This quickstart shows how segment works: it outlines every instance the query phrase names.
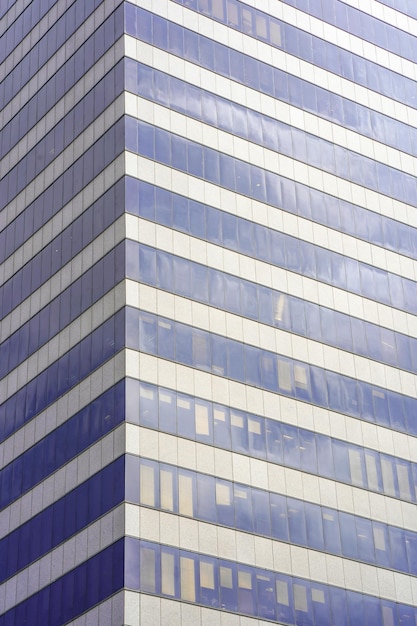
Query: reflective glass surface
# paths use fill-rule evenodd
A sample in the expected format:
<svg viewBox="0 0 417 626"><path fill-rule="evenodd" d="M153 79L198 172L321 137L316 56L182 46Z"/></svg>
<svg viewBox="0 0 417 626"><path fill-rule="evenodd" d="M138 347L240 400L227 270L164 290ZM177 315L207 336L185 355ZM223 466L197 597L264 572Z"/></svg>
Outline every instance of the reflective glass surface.
<svg viewBox="0 0 417 626"><path fill-rule="evenodd" d="M177 2L209 16L243 33L281 49L297 57L343 77L367 88L416 108L417 100L415 95L416 82L351 52L255 9L238 0L215 0L215 4L202 0L174 0ZM259 81L255 72L251 72L249 63L246 76L247 83Z"/></svg>
<svg viewBox="0 0 417 626"><path fill-rule="evenodd" d="M417 41L416 37L351 6L339 0L326 0L325 4L311 0L284 0L285 4L295 7L325 22L363 39L412 61L417 61L417 54L416 49ZM263 22L271 18L238 2L226 2L227 8L227 18L236 6L235 15L241 14L242 30L248 34L255 34L261 39L267 39ZM191 7L222 22L226 13L226 7L223 2L223 10L219 10L221 4L216 0L210 4L207 0L179 0L174 1ZM399 3L395 0L388 0L387 4L401 11L400 3L404 6L408 0ZM347 55L340 55L339 60L341 72L346 68ZM298 35L301 41L308 42L305 31L298 30ZM314 48L313 55L316 51L316 37L311 42ZM351 74L342 73L342 75L352 79ZM274 31L272 25L270 21L270 29ZM256 17L260 21L258 26ZM274 22L280 24L279 19Z"/></svg>
<svg viewBox="0 0 417 626"><path fill-rule="evenodd" d="M174 54L179 54L186 60L278 99L337 123L386 144L417 155L417 130L411 127L324 89L275 67L254 59L194 32L168 22L126 2L126 32L139 39ZM414 98L415 87L409 97ZM167 31L164 37L159 33ZM181 47L178 49L178 39Z"/></svg>
<svg viewBox="0 0 417 626"><path fill-rule="evenodd" d="M307 160L308 164L371 188L379 187L377 172L380 168L378 163L305 132L189 84L174 77L128 59L125 66L127 88L134 93L194 118L288 156L301 160ZM296 182L281 177L281 184L293 188L297 198L296 210L299 215L362 238L378 245L416 257L417 234L414 228L347 202ZM202 170L201 150L195 148L190 173L199 176ZM342 219L348 213L350 220Z"/></svg>
<svg viewBox="0 0 417 626"><path fill-rule="evenodd" d="M121 457L90 478L22 525L0 540L0 562L4 564L0 572L0 582L4 581L42 556L64 541L96 520L124 500L124 488L125 458Z"/></svg>
<svg viewBox="0 0 417 626"><path fill-rule="evenodd" d="M145 245L128 241L126 251L127 266L126 271L127 278L219 308L314 340L376 360L382 363L417 373L417 362L414 357L417 353L417 339L393 331L347 315L231 275ZM230 235L235 234L237 240L236 218L226 215L230 220ZM224 232L225 239L228 233Z"/></svg>
<svg viewBox="0 0 417 626"><path fill-rule="evenodd" d="M112 430L124 420L125 400L125 383L121 381L96 399L26 451L0 470L0 508L5 507L83 451Z"/></svg>
<svg viewBox="0 0 417 626"><path fill-rule="evenodd" d="M4 376L20 364L96 302L123 279L125 251L124 244L120 243L118 247L111 251L41 310L0 345L0 376Z"/></svg>
<svg viewBox="0 0 417 626"><path fill-rule="evenodd" d="M355 379L265 350L164 318L128 307L126 324L127 332L126 343L127 347L164 358L243 383L291 397L355 417L382 425L387 425L392 421L394 429L399 410L403 405L405 420L397 428L414 435L416 430L415 411L417 400Z"/></svg>
<svg viewBox="0 0 417 626"><path fill-rule="evenodd" d="M275 493L269 492L233 482L164 464L149 459L126 456L126 499L136 504L186 516L250 533L260 534L268 537L347 558L354 556L356 560L395 569L404 573L417 574L417 533L367 519ZM232 427L232 438L234 428L239 427L239 412L231 411ZM256 438L257 428L253 425L259 423L249 420L249 437ZM284 434L284 446L294 446L292 436ZM304 454L306 447L300 446L298 453ZM394 537L396 542L390 542L389 537ZM287 426L281 425L281 429L285 432Z"/></svg>
<svg viewBox="0 0 417 626"><path fill-rule="evenodd" d="M283 0L284 3L297 8L325 22L335 26L359 37L363 40L373 43L402 57L417 62L417 38L411 34L397 28L393 25L378 19L365 12L338 0L326 0L325 4L312 0ZM383 3L402 11L408 0L397 2L397 0L389 0ZM339 58L342 71L345 64ZM417 17L417 10L414 10L414 17Z"/></svg>
<svg viewBox="0 0 417 626"><path fill-rule="evenodd" d="M124 557L125 553L124 540L122 539L108 547L44 588L10 610L0 615L0 626L10 626L20 624L31 624L31 626L60 626L76 617L123 588L124 578Z"/></svg>
<svg viewBox="0 0 417 626"><path fill-rule="evenodd" d="M120 5L95 31L58 70L27 102L22 103L21 110L2 128L2 138L0 150L1 155L6 153L61 99L64 95L94 64L113 44L123 34L123 10Z"/></svg>
<svg viewBox="0 0 417 626"><path fill-rule="evenodd" d="M211 402L192 396L149 384L127 379L126 396L126 418L129 422L236 452L328 478L397 498L415 502L417 497L417 464L308 430Z"/></svg>
<svg viewBox="0 0 417 626"><path fill-rule="evenodd" d="M124 345L124 310L122 309L105 322L67 352L0 405L0 440L4 440L28 421L47 407L120 350Z"/></svg>
<svg viewBox="0 0 417 626"><path fill-rule="evenodd" d="M398 11L400 11L414 18L417 18L417 8L413 0L375 0L385 5L393 8Z"/></svg>
<svg viewBox="0 0 417 626"><path fill-rule="evenodd" d="M127 538L126 549L131 555L125 582L127 588L139 591L210 607L253 616L276 622L297 626L322 626L326 624L340 624L340 617L347 616L349 623L358 626L399 626L417 618L417 609L377 598L259 568L140 540ZM187 575L179 576L186 571Z"/></svg>
<svg viewBox="0 0 417 626"><path fill-rule="evenodd" d="M102 0L75 0L65 13L59 16L42 38L37 41L30 49L30 50L5 78L0 84L0 107L3 108L32 77L83 23L92 12L101 4Z"/></svg>
<svg viewBox="0 0 417 626"><path fill-rule="evenodd" d="M13 169L8 172L0 181L0 194L10 198L8 189L9 181L18 178L12 193L17 195L22 190L37 176L103 112L106 107L122 92L123 86L119 76L122 71L122 63L118 63L100 82L50 131L30 150L24 156Z"/></svg>
<svg viewBox="0 0 417 626"><path fill-rule="evenodd" d="M18 45L29 32L56 3L59 0L35 0L26 7L15 20L12 26L2 33L0 39L0 58L3 59ZM4 13L0 8L0 17ZM7 1L5 5L7 11Z"/></svg>
<svg viewBox="0 0 417 626"><path fill-rule="evenodd" d="M17 243L21 244L31 236L57 213L110 163L123 151L124 137L124 119L122 118L111 127L76 161L45 190L37 196L3 232L3 244L11 233L16 235ZM5 295L6 302L5 310L10 307L11 291ZM10 255L13 251L13 244L5 248L3 254Z"/></svg>
<svg viewBox="0 0 417 626"><path fill-rule="evenodd" d="M258 233L265 232L270 240L271 247L265 246L265 237L255 241L259 250L258 257L262 260L277 266L297 272L376 301L413 313L417 313L416 283L411 280L331 251L289 235L258 226L254 230ZM232 191L278 207L289 202L295 201L295 197L287 197L279 175L250 164L146 123L127 117L126 121L127 135L127 149L140 155L188 173L193 171L195 160L195 151L199 151L201 162L201 170L198 174L202 179L226 188Z"/></svg>

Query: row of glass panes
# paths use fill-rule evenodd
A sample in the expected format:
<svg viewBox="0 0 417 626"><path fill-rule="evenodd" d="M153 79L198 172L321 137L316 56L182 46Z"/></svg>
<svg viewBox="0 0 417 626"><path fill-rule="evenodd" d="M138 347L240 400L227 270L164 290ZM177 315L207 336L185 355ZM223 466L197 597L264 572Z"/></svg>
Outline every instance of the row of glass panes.
<svg viewBox="0 0 417 626"><path fill-rule="evenodd" d="M168 227L252 257L264 260L266 255L270 259L270 247L274 245L273 235L274 231L243 218L214 208L164 189L130 177L126 177L126 208L128 212ZM365 323L358 319L349 316L350 326L356 325L356 330L352 331L353 351L358 352L368 341ZM298 329L293 331L308 336L307 324L309 320L302 321L302 314L298 319ZM384 231L393 233L398 223L383 217L384 223ZM350 350L350 339L345 336L341 328L337 329L342 342L339 347ZM368 346L368 350L377 350L378 341L374 335L370 335L368 340L372 341L372 346ZM401 344L402 359L413 357L407 348ZM358 224L363 223L367 229L366 218L366 210L362 220L358 219ZM408 234L401 229L397 230L399 238ZM383 341L392 346L392 341L386 336ZM350 207L343 207L347 216ZM356 334L359 342L354 343ZM386 240L385 247L390 247ZM313 315L310 310L309 318ZM398 341L402 341L401 336Z"/></svg>
<svg viewBox="0 0 417 626"><path fill-rule="evenodd" d="M114 125L76 161L27 207L21 215L20 227L24 220L37 226L33 228L32 234L54 215L89 183L110 163L123 151L124 133L124 122L122 118ZM0 288L0 320L4 317L24 299L31 293L32 277L32 271L28 276L24 266L20 271ZM44 266L41 270L42 275L49 276L53 264L51 253L50 258L44 257ZM34 276L34 281L40 279Z"/></svg>
<svg viewBox="0 0 417 626"><path fill-rule="evenodd" d="M391 24L378 19L367 13L338 0L326 0L325 4L314 0L283 0L284 3L297 8L319 19L335 26L358 37L412 61L417 61L416 45L417 41L415 36ZM407 6L407 0L385 0L386 4L400 10ZM414 17L417 17L417 10L414 10Z"/></svg>
<svg viewBox="0 0 417 626"><path fill-rule="evenodd" d="M210 39L139 8L126 3L126 33L143 41L237 82L317 115L351 129L403 151L417 155L417 129L391 118L290 74L280 69L257 60ZM411 96L414 97L414 82Z"/></svg>
<svg viewBox="0 0 417 626"><path fill-rule="evenodd" d="M273 144L275 148L278 141L274 132L270 132L267 122L270 118L182 81L126 58L126 88L142 97L146 97L209 123L260 144L268 146ZM417 230L411 226L374 212L281 176L280 183L284 210L352 235L369 242L417 259ZM308 163L321 160L321 152L316 147L309 156ZM292 154L292 137L287 131L287 140L283 149ZM301 133L297 129L292 128L291 133ZM277 120L276 125L283 124Z"/></svg>
<svg viewBox="0 0 417 626"><path fill-rule="evenodd" d="M103 0L75 0L67 11L51 22L50 28L41 39L31 46L30 50L13 68L0 83L0 108L3 109L13 98L18 92L74 33ZM105 33L107 40L114 38L114 33L109 27ZM101 45L104 46L104 40Z"/></svg>
<svg viewBox="0 0 417 626"><path fill-rule="evenodd" d="M124 496L125 459L123 455L102 469L80 485L46 508L23 524L19 526L0 540L0 582L4 581L46 554L78 532L101 517L123 501Z"/></svg>
<svg viewBox="0 0 417 626"><path fill-rule="evenodd" d="M417 8L413 0L377 0L377 1L398 11L400 11L414 18L417 18Z"/></svg>
<svg viewBox="0 0 417 626"><path fill-rule="evenodd" d="M9 54L26 36L30 31L55 4L59 0L43 0L43 2L33 2L24 9L16 18L8 28L1 33L0 42L0 58L5 59ZM0 18L3 13L3 9L0 9ZM5 11L9 8L6 2Z"/></svg>
<svg viewBox="0 0 417 626"><path fill-rule="evenodd" d="M0 626L14 626L26 624L33 626L62 626L117 592L124 587L125 565L128 555L125 549L125 540L121 539L94 555L77 567L45 586L39 591L17 605L0 615ZM39 529L40 536L43 536L42 529ZM31 544L36 543L32 537Z"/></svg>
<svg viewBox="0 0 417 626"><path fill-rule="evenodd" d="M93 33L69 58L51 77L28 101L24 100L16 114L2 129L2 139L0 149L0 155L4 155L55 105L96 62L103 54L111 48L114 43L123 33L123 5L120 5ZM106 38L105 34L113 33Z"/></svg>
<svg viewBox="0 0 417 626"><path fill-rule="evenodd" d="M290 270L337 287L417 315L417 294L416 283L409 279L324 248L281 232L272 230L260 225L253 225L254 245L258 246L260 258L271 264ZM126 121L126 148L140 155L248 197L278 207L282 205L281 181L278 175L151 125L127 116Z"/></svg>
<svg viewBox="0 0 417 626"><path fill-rule="evenodd" d="M107 254L36 314L32 317L0 345L0 377L5 376L85 311L124 278L125 247L123 242Z"/></svg>
<svg viewBox="0 0 417 626"><path fill-rule="evenodd" d="M127 60L126 69L129 90L140 96L151 100L255 143L264 147L365 187L380 192L382 179L390 178L396 181L396 187L401 188L411 182L413 178L397 169L382 164L375 160L306 132L302 130L196 87L152 68ZM318 192L317 195L326 196L330 203L337 201L334 197ZM296 189L301 184L292 182ZM379 215L380 222L387 219ZM404 175L407 179L407 183L403 183ZM362 210L363 214L368 215L368 211ZM378 238L378 228L374 235Z"/></svg>
<svg viewBox="0 0 417 626"><path fill-rule="evenodd" d="M295 426L259 416L160 387L127 379L126 396L126 420L139 425L254 457L349 484L406 500L417 501L417 464L336 439Z"/></svg>
<svg viewBox="0 0 417 626"><path fill-rule="evenodd" d="M39 174L98 117L123 90L123 69L122 62L118 63L86 96L77 103L75 107L50 130L31 150L27 151L14 168L4 175L0 182L0 194L12 200L11 194L16 195L20 192ZM17 179L17 183L8 190L9 179Z"/></svg>
<svg viewBox="0 0 417 626"><path fill-rule="evenodd" d="M119 425L125 418L125 390L124 381L121 381L78 412L23 453L18 456L0 470L0 509L2 509L31 489L47 477L67 463Z"/></svg>
<svg viewBox="0 0 417 626"><path fill-rule="evenodd" d="M249 615L276 622L300 626L399 626L417 624L417 609L378 598L262 569L127 537L126 545L127 566L125 584L127 588L237 613Z"/></svg>
<svg viewBox="0 0 417 626"><path fill-rule="evenodd" d="M417 576L417 533L314 504L199 473L132 456L127 458L126 475L127 484L126 499L135 503L228 527L317 550L412 574Z"/></svg>
<svg viewBox="0 0 417 626"><path fill-rule="evenodd" d="M182 296L285 330L370 358L382 363L417 373L417 339L315 304L231 275L136 242L127 241L127 277ZM398 417L399 426L404 428L404 421Z"/></svg>
<svg viewBox="0 0 417 626"><path fill-rule="evenodd" d="M121 309L49 366L0 405L0 441L4 440L65 393L119 351L125 344L125 310Z"/></svg>
<svg viewBox="0 0 417 626"><path fill-rule="evenodd" d="M142 312L128 307L126 322L126 343L127 347L167 359L243 383L308 402L319 406L374 422L380 412L403 410L412 424L414 417L414 410L416 399L380 388L361 381L266 350L146 312ZM385 418L382 423L387 423Z"/></svg>
<svg viewBox="0 0 417 626"><path fill-rule="evenodd" d="M174 1L207 15L219 22L271 45L319 67L349 80L357 84L410 106L416 108L415 95L416 83L407 77L338 46L247 5L239 0L174 0Z"/></svg>

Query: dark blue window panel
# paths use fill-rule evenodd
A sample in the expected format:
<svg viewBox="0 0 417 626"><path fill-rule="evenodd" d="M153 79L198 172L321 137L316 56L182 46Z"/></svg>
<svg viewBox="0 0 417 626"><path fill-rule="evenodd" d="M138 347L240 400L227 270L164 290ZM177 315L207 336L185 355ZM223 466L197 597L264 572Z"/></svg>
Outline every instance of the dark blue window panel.
<svg viewBox="0 0 417 626"><path fill-rule="evenodd" d="M112 430L124 420L125 411L124 404L125 399L124 380L99 397L37 443L26 452L18 457L0 471L0 508L3 508L77 455Z"/></svg>
<svg viewBox="0 0 417 626"><path fill-rule="evenodd" d="M102 54L108 50L123 33L123 8L119 6L107 19L49 80L22 108L5 126L2 131L2 149L7 152L44 116L49 109L53 107L56 103L94 64ZM118 82L122 77L121 73L115 78ZM115 33L105 38L105 33ZM53 98L48 94L53 93Z"/></svg>
<svg viewBox="0 0 417 626"><path fill-rule="evenodd" d="M0 578L2 582L45 554L92 522L112 509L124 500L124 490L125 456L118 459L93 476L59 500L0 540L0 562L4 564L0 574ZM97 501L97 506L90 506L94 497ZM42 537L41 542L36 538Z"/></svg>
<svg viewBox="0 0 417 626"><path fill-rule="evenodd" d="M48 341L66 325L71 322L98 300L110 289L114 287L124 276L124 246L123 241L71 285L55 299L0 345L0 377L4 376ZM112 268L112 273L108 271L108 266Z"/></svg>
<svg viewBox="0 0 417 626"><path fill-rule="evenodd" d="M14 624L30 624L34 626L59 626L68 621L73 619L124 587L124 568L125 540L121 539L40 591L12 609L0 616L0 626L10 626Z"/></svg>
<svg viewBox="0 0 417 626"><path fill-rule="evenodd" d="M233 409L159 387L126 379L126 421L214 445L221 448L258 457L277 464L286 465L335 480L410 501L416 502L417 464L286 424ZM394 486L383 486L381 465L393 476ZM341 533L342 547L350 534L352 529L348 526ZM292 441L292 452L288 458L289 445ZM356 555L358 548L352 548Z"/></svg>
<svg viewBox="0 0 417 626"><path fill-rule="evenodd" d="M123 72L122 62L119 62L80 102L20 160L18 164L3 177L0 184L1 189L6 194L6 189L10 188L9 198L23 190L27 184L49 165L83 130L99 116L103 111L121 92L123 88L122 82L116 78L117 73ZM82 166L80 161L78 169L74 170L75 179L82 177ZM16 177L17 181L13 185L13 191L8 183ZM64 132L65 128L72 128L72 133Z"/></svg>
<svg viewBox="0 0 417 626"><path fill-rule="evenodd" d="M1 35L0 42L0 58L5 58L52 7L56 4L57 0L45 0L47 1L36 0L24 9L9 28ZM6 3L5 11L8 8ZM0 11L1 16L4 11Z"/></svg>
<svg viewBox="0 0 417 626"><path fill-rule="evenodd" d="M124 309L122 309L46 369L0 406L0 439L3 440L9 436L63 394L79 382L93 370L117 353L124 346L124 336L125 320ZM16 406L22 407L21 412L16 413Z"/></svg>
<svg viewBox="0 0 417 626"><path fill-rule="evenodd" d="M314 582L203 555L131 538L126 538L126 551L129 555L126 568L126 587L134 590L179 600L184 599L193 603L275 621L296 626L326 626L335 623L344 625L357 624L365 626L382 623L382 614L395 626L401 626L403 618L415 619L417 611L414 607L397 604L377 598ZM188 566L189 577L186 582L180 580L179 572L182 563ZM170 572L163 570L163 563L170 561Z"/></svg>
<svg viewBox="0 0 417 626"><path fill-rule="evenodd" d="M124 139L124 117L106 131L104 135L99 139L72 165L29 205L21 215L24 215L23 219L33 220L32 234L36 231L65 205L111 162L123 151ZM76 180L73 172L80 167L84 172L83 177ZM19 297L19 291L13 297L16 303ZM11 308L9 303L3 312ZM46 272L47 263L44 270Z"/></svg>
<svg viewBox="0 0 417 626"><path fill-rule="evenodd" d="M103 0L95 0L86 2L85 0L75 0L65 13L61 15L48 31L43 36L30 50L14 68L12 72L0 83L0 101L2 109L10 101L23 86L53 55L65 42L82 24L101 2Z"/></svg>

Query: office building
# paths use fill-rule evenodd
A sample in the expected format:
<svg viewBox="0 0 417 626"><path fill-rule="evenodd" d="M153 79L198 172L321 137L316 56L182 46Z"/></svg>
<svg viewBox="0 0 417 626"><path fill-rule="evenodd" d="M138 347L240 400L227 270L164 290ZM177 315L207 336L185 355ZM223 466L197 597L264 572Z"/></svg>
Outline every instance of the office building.
<svg viewBox="0 0 417 626"><path fill-rule="evenodd" d="M417 192L417 14L412 0L31 0L3 0L0 9L1 178L0 183L0 626L93 626L252 626L271 623L305 626L417 626L417 602Z"/></svg>

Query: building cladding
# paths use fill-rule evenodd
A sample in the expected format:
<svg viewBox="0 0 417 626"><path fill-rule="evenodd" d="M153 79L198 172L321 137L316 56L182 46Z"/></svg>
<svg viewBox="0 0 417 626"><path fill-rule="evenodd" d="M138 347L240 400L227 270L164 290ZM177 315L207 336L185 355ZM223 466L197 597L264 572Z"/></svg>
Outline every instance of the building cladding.
<svg viewBox="0 0 417 626"><path fill-rule="evenodd" d="M417 626L417 64L417 12L413 0L5 0L0 4L0 344L0 625L155 626L248 626L272 623L306 626Z"/></svg>

